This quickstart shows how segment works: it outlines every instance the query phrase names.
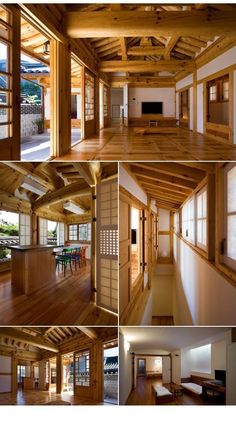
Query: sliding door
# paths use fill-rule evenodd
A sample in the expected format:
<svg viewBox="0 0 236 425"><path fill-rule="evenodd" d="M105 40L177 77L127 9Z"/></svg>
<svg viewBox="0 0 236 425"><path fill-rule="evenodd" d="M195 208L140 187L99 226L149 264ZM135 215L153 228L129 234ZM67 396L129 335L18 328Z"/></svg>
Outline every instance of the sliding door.
<svg viewBox="0 0 236 425"><path fill-rule="evenodd" d="M131 204L127 201L127 197L120 193L119 196L119 254L120 269L119 274L119 311L121 315L128 304L130 300L131 290Z"/></svg>
<svg viewBox="0 0 236 425"><path fill-rule="evenodd" d="M113 179L102 182L97 185L97 250L97 304L102 307L114 312L118 312L118 184L117 179Z"/></svg>

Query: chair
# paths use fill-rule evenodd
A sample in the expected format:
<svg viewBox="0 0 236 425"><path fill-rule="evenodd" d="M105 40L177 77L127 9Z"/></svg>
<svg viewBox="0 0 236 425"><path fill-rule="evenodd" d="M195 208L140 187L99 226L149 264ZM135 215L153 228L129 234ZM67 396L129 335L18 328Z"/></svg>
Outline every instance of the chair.
<svg viewBox="0 0 236 425"><path fill-rule="evenodd" d="M58 270L61 264L62 268L62 269L64 273L64 277L65 276L67 267L69 265L72 274L72 260L70 256L70 255L65 254L61 254L56 256L56 269L58 266Z"/></svg>
<svg viewBox="0 0 236 425"><path fill-rule="evenodd" d="M85 265L86 267L86 251L87 247L85 246L83 247L81 247L81 265Z"/></svg>

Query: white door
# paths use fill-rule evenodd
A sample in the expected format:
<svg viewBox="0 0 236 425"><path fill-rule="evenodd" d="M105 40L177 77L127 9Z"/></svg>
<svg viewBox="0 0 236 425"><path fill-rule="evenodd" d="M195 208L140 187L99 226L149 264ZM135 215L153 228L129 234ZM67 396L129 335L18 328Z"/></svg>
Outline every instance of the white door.
<svg viewBox="0 0 236 425"><path fill-rule="evenodd" d="M163 357L162 360L162 378L163 384L168 383L170 383L171 380L170 375L171 377L170 368L170 357Z"/></svg>
<svg viewBox="0 0 236 425"><path fill-rule="evenodd" d="M226 382L226 404L229 405L235 405L236 403L236 370L235 366L236 352L236 343L235 343L228 345L227 351Z"/></svg>

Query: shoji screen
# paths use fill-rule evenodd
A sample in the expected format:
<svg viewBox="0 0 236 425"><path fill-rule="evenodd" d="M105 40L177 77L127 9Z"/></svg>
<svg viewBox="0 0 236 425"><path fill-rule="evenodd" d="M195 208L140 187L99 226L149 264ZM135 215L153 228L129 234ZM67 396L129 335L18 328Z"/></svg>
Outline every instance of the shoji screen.
<svg viewBox="0 0 236 425"><path fill-rule="evenodd" d="M57 240L57 244L60 245L64 245L65 241L65 227L64 223L58 223Z"/></svg>
<svg viewBox="0 0 236 425"><path fill-rule="evenodd" d="M47 219L39 218L39 241L40 245L45 245L47 244L48 228L47 223Z"/></svg>
<svg viewBox="0 0 236 425"><path fill-rule="evenodd" d="M100 306L112 311L117 312L118 310L118 184L117 179L113 179L101 183L97 185L97 304Z"/></svg>
<svg viewBox="0 0 236 425"><path fill-rule="evenodd" d="M20 214L19 217L19 241L20 245L30 245L31 243L31 219L30 215L24 214Z"/></svg>

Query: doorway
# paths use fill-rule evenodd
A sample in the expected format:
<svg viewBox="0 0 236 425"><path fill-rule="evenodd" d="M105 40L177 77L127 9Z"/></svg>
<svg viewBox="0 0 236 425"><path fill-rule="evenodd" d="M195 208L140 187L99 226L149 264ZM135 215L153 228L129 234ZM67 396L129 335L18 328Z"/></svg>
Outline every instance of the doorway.
<svg viewBox="0 0 236 425"><path fill-rule="evenodd" d="M104 348L103 352L104 360L103 362L104 366L104 390L103 394L104 402L114 404L118 404L118 345L117 340L109 343L104 344Z"/></svg>
<svg viewBox="0 0 236 425"><path fill-rule="evenodd" d="M140 212L137 208L133 207L131 207L131 269L132 287L134 287L138 276L139 276L140 270Z"/></svg>
<svg viewBox="0 0 236 425"><path fill-rule="evenodd" d="M189 91L188 89L180 92L179 99L180 99L179 104L179 126L183 128L189 129Z"/></svg>
<svg viewBox="0 0 236 425"><path fill-rule="evenodd" d="M146 374L146 359L144 358L138 358L137 361L137 376L145 376Z"/></svg>
<svg viewBox="0 0 236 425"><path fill-rule="evenodd" d="M104 128L104 84L101 82L99 82L99 128L102 129Z"/></svg>
<svg viewBox="0 0 236 425"><path fill-rule="evenodd" d="M82 98L83 98L82 82L82 78L83 68L76 58L72 54L71 61L71 146L73 146L82 140L83 136L83 102Z"/></svg>
<svg viewBox="0 0 236 425"><path fill-rule="evenodd" d="M123 108L124 103L123 88L112 88L111 91L111 115L112 123L114 124L119 123L117 124L123 123L124 111L124 106Z"/></svg>
<svg viewBox="0 0 236 425"><path fill-rule="evenodd" d="M63 392L74 394L74 357L73 353L69 353L62 356L63 378Z"/></svg>

